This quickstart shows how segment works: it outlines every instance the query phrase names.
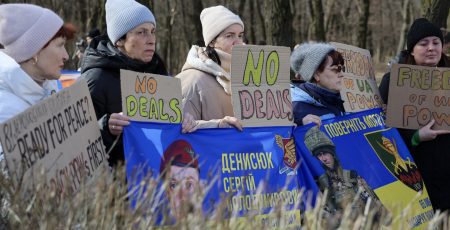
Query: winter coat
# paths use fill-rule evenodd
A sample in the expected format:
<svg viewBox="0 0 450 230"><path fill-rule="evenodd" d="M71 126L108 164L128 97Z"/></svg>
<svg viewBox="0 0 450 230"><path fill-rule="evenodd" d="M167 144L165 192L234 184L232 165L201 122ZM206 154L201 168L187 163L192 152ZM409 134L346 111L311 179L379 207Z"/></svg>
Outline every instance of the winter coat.
<svg viewBox="0 0 450 230"><path fill-rule="evenodd" d="M204 48L193 45L188 54L186 62L181 72L175 77L181 79L182 92L184 108L184 112L190 113L198 123L197 128L217 128L219 124L219 119L228 116L234 116L231 98L231 80L229 72L231 61L231 55L219 50L216 50L219 55L221 62L220 66L208 57L204 52Z"/></svg>
<svg viewBox="0 0 450 230"><path fill-rule="evenodd" d="M22 112L33 105L34 105L46 98L50 95L58 90L58 85L56 80L45 80L42 86L41 86L34 81L13 59L1 51L0 52L0 123L5 121ZM0 147L0 152L2 152L1 145Z"/></svg>
<svg viewBox="0 0 450 230"><path fill-rule="evenodd" d="M291 92L292 102L294 117L294 122L298 125L303 125L302 119L309 114L318 115L321 119L325 119L332 118L338 116L342 116L346 114L344 108L343 104L344 102L341 98L339 93L335 93L330 91L315 84L307 82L308 83L296 84L291 84Z"/></svg>
<svg viewBox="0 0 450 230"><path fill-rule="evenodd" d="M122 53L111 43L106 35L95 37L86 50L82 61L81 78L87 80L88 85L104 143L107 151L110 149L116 137L109 132L108 121L111 114L122 112L120 80L120 69L124 69L138 72L155 73L153 74L167 75L167 71L162 60L155 53L150 63L146 63L132 59ZM115 165L120 161L124 161L124 155L122 137L121 137L110 153L109 160L110 165Z"/></svg>
<svg viewBox="0 0 450 230"><path fill-rule="evenodd" d="M405 129L399 129L398 130L414 159L422 176L434 209L450 210L450 200L448 197L450 194L450 171L448 167L450 163L450 134L438 135L434 140L421 142L416 146L412 146L412 137L417 130ZM383 77L379 87L381 97L386 104L388 101L389 86L390 76L390 71L383 76ZM405 58L406 52L402 52L398 63L405 64ZM447 63L437 67L450 67Z"/></svg>

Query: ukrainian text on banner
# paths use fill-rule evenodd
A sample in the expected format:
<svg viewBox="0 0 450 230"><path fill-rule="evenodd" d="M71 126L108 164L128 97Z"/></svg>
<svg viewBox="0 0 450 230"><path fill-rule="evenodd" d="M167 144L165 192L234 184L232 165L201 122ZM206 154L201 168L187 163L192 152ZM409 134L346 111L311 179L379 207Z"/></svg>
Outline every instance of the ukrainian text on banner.
<svg viewBox="0 0 450 230"><path fill-rule="evenodd" d="M300 213L298 205L300 201L300 187L297 181L297 163L294 142L292 138L292 127L271 127L245 128L242 133L234 129L203 129L190 134L180 134L181 126L177 124L167 124L132 122L124 131L124 141L127 172L128 180L139 185L141 178L136 181L133 173L137 167L140 172L148 173L156 178L162 173L162 181L167 180L168 186L165 187L160 207L168 206L170 217L175 220L180 213L182 196L191 195L189 191L180 188L183 194L174 195L173 188L182 181L189 181L191 190L202 190L206 192L203 202L203 213L212 215L217 207L225 206L225 217L240 217L250 212L260 214L256 220L263 223L272 224L277 222L270 218L270 211L281 204L285 210L284 216L291 225L298 225L300 221ZM207 192L204 187L210 187Z"/></svg>
<svg viewBox="0 0 450 230"><path fill-rule="evenodd" d="M361 191L360 199L353 203L353 209L361 213L369 197L380 210L388 210L395 218L410 204L413 212L408 216L408 221L411 227L423 227L433 216L433 210L421 176L418 169L396 129L386 127L384 123L384 115L380 109L370 110L328 120L324 120L321 127L310 125L297 128L294 132L297 149L302 159L311 171L318 185L321 190L328 189L330 194L327 198L326 205L326 211L333 213L341 212L346 206L352 202L358 191Z"/></svg>

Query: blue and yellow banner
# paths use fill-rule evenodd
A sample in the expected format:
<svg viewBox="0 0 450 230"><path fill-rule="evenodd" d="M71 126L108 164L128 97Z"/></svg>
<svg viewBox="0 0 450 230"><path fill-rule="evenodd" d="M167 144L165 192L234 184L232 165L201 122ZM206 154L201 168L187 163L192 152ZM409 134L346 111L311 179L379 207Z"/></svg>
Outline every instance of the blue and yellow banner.
<svg viewBox="0 0 450 230"><path fill-rule="evenodd" d="M384 123L384 115L381 109L374 109L341 117L325 120L320 127L310 125L297 128L294 132L294 136L300 161L304 161L314 178L321 191L328 190L329 194L326 199L325 210L332 214L342 212L348 205L352 205L352 210L362 213L369 198L376 209L387 210L395 217L400 216L400 212L410 208L410 215L406 217L410 226L422 228L433 216L433 210L423 180L413 159L396 129L386 127Z"/></svg>
<svg viewBox="0 0 450 230"><path fill-rule="evenodd" d="M181 125L143 122L133 122L124 130L124 140L126 164L128 181L133 185L141 183L143 176L135 180L136 175L132 173L138 171L143 175L150 175L154 178L161 178L159 186L165 186L161 206L168 206L170 216L175 220L182 207L186 207L186 200L197 191L203 191L205 195L203 201L203 212L207 215L220 205L225 206L229 217L240 217L250 212L258 214L257 220L263 223L274 223L268 220L270 211L282 206L292 225L300 225L300 209L302 209L302 189L317 191L317 187L308 169L297 161L294 139L292 137L293 127L268 127L246 128L241 133L235 129L202 129L190 134L181 134Z"/></svg>

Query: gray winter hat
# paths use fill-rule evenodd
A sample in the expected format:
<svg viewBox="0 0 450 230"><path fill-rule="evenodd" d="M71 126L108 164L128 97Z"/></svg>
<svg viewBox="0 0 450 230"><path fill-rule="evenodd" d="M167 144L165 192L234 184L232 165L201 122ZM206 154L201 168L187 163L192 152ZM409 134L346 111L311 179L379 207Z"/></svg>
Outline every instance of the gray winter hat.
<svg viewBox="0 0 450 230"><path fill-rule="evenodd" d="M107 33L110 40L114 44L124 35L131 30L143 23L148 22L152 23L156 26L155 18L151 11L145 6L139 3L134 0L107 0L105 7L106 15Z"/></svg>
<svg viewBox="0 0 450 230"><path fill-rule="evenodd" d="M290 60L291 64L291 68L295 73L300 75L304 81L310 81L313 75L327 55L336 48L327 43L303 43L295 48L292 53Z"/></svg>

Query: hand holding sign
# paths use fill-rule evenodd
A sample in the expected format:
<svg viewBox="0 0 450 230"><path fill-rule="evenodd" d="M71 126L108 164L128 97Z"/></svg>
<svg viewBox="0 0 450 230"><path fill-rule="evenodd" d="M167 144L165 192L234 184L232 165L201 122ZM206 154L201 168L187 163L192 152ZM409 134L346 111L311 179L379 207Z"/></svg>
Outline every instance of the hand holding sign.
<svg viewBox="0 0 450 230"><path fill-rule="evenodd" d="M433 130L432 128L435 122L434 118L433 120L430 121L430 123L423 127L419 129L419 138L421 142L424 141L428 141L433 140L439 135L445 134L449 134L450 132L450 131L446 130Z"/></svg>
<svg viewBox="0 0 450 230"><path fill-rule="evenodd" d="M115 113L111 114L109 119L108 121L108 125L110 133L116 136L120 135L123 131L123 127L129 125L129 117L125 116L122 112L120 113Z"/></svg>

